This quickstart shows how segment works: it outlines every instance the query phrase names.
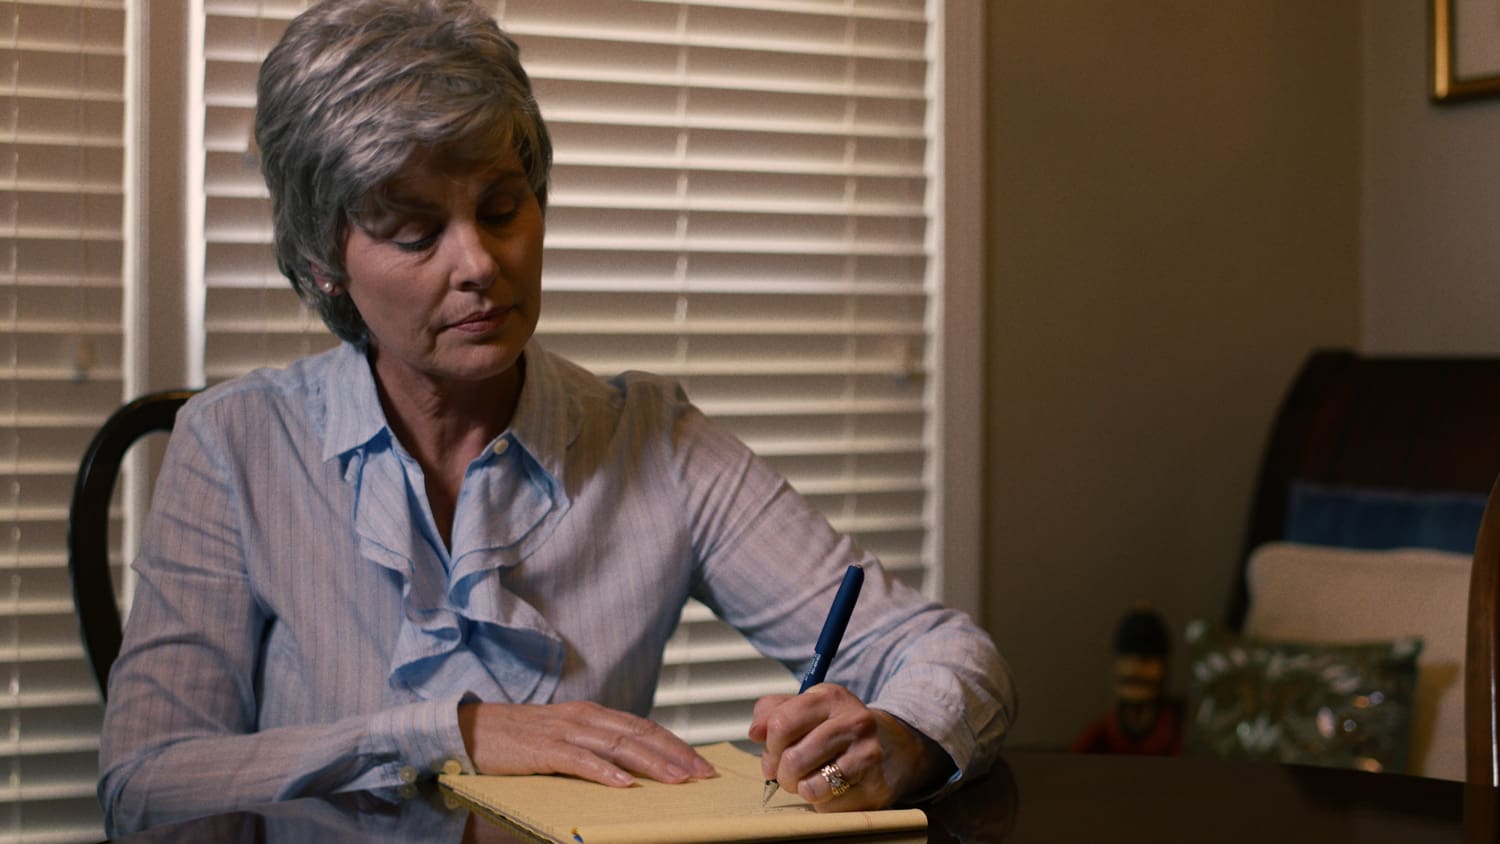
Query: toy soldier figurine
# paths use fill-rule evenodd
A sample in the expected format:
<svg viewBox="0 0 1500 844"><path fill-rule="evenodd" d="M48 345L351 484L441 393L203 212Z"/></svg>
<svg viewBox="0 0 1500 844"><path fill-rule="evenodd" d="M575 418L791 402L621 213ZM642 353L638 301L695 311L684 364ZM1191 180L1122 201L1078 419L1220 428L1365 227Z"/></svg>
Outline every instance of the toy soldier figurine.
<svg viewBox="0 0 1500 844"><path fill-rule="evenodd" d="M1113 647L1115 656L1113 664L1115 704L1110 712L1086 728L1072 744L1073 752L1142 755L1179 755L1181 747L1181 703L1165 695L1169 636L1160 616L1148 608L1140 607L1126 615L1116 630Z"/></svg>

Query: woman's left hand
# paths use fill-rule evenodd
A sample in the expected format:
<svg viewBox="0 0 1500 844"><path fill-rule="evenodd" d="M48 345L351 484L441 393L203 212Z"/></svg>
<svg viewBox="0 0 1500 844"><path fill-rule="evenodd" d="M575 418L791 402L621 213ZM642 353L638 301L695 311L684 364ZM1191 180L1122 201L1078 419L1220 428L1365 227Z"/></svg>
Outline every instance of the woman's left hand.
<svg viewBox="0 0 1500 844"><path fill-rule="evenodd" d="M812 804L820 812L885 808L896 800L937 783L937 777L951 771L951 760L934 742L889 713L868 707L842 686L824 682L799 695L772 695L757 700L748 738L764 745L761 761L763 775ZM840 772L847 789L835 794ZM825 775L824 768L830 764L837 767Z"/></svg>

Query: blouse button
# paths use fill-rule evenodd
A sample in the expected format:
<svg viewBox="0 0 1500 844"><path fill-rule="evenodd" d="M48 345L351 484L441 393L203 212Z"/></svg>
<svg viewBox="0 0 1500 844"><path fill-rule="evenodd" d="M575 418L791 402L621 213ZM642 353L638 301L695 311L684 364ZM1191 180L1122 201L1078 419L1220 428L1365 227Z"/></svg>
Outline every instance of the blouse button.
<svg viewBox="0 0 1500 844"><path fill-rule="evenodd" d="M399 769L398 776L400 781L406 784L414 783L417 779L418 773L415 767L407 765Z"/></svg>
<svg viewBox="0 0 1500 844"><path fill-rule="evenodd" d="M509 447L509 440L505 438L501 438L492 447L493 452L497 455L504 455L507 451Z"/></svg>
<svg viewBox="0 0 1500 844"><path fill-rule="evenodd" d="M451 776L455 776L462 773L462 767L461 763L454 759L447 759L442 764L441 769L441 773Z"/></svg>

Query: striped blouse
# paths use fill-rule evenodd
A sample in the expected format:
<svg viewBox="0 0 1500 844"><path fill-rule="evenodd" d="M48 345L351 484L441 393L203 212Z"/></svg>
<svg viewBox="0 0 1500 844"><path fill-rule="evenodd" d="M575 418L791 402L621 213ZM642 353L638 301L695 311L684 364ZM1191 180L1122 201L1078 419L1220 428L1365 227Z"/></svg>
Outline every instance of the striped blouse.
<svg viewBox="0 0 1500 844"><path fill-rule="evenodd" d="M989 639L964 613L941 608L889 576L849 538L836 533L787 483L732 436L706 419L671 381L634 372L605 381L533 344L525 351L526 381L512 425L469 464L452 523L451 548L441 540L431 517L420 468L387 426L367 361L348 344L277 370L262 370L207 390L189 402L178 416L134 568L139 576L121 654L113 668L101 750L99 793L111 835L173 820L313 794L394 787L444 768L472 771L457 725L457 705L464 700L534 703L586 699L642 715L649 711L665 648L686 599L697 598L792 671L801 671L846 564L866 566L866 586L829 678L930 736L954 758L960 779L988 765L1015 710L1010 674Z"/></svg>

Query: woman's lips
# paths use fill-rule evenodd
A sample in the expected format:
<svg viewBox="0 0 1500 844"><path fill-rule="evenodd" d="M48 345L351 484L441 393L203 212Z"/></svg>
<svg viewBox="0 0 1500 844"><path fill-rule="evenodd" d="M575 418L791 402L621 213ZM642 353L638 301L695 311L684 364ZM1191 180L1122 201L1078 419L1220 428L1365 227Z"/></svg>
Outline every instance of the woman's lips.
<svg viewBox="0 0 1500 844"><path fill-rule="evenodd" d="M509 308L492 308L485 311L471 314L451 324L451 329L467 333L480 334L492 331L502 326L510 310Z"/></svg>

